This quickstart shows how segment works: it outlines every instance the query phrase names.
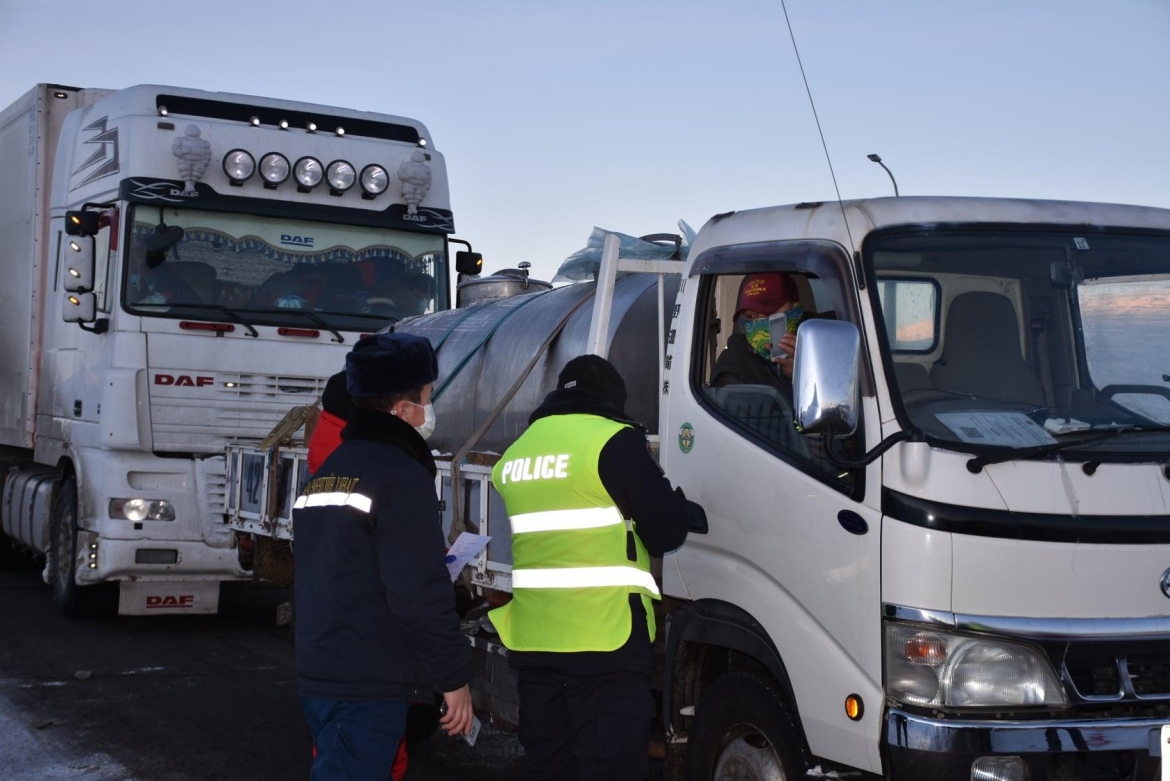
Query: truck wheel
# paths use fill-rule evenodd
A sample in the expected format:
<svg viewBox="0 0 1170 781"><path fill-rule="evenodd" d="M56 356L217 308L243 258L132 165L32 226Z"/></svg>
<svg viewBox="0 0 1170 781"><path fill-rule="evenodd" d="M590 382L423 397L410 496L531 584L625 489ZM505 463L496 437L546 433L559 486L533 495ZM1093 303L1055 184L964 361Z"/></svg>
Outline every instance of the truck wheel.
<svg viewBox="0 0 1170 781"><path fill-rule="evenodd" d="M686 780L691 781L729 781L733 779L756 781L793 781L804 778L806 770L797 729L775 685L762 677L744 673L726 673L707 688L699 702L688 741L686 757Z"/></svg>
<svg viewBox="0 0 1170 781"><path fill-rule="evenodd" d="M62 615L73 618L87 618L96 617L105 613L104 589L97 587L81 587L76 581L77 543L78 534L77 519L77 488L75 478L67 477L62 484L54 503L51 532L52 541L49 550L49 568L54 601Z"/></svg>

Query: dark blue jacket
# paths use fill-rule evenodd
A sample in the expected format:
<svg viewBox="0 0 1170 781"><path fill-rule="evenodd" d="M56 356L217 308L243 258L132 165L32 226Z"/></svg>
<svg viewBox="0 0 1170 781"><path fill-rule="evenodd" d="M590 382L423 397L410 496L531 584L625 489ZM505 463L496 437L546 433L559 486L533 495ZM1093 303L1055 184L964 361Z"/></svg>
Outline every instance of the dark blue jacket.
<svg viewBox="0 0 1170 781"><path fill-rule="evenodd" d="M298 688L301 696L349 700L397 700L414 690L423 669L441 691L454 691L469 682L471 649L459 626L454 590L445 563L446 550L434 480L435 464L423 440L412 427L390 414L356 408L342 434L343 441L308 483L294 511L296 620L295 629Z"/></svg>

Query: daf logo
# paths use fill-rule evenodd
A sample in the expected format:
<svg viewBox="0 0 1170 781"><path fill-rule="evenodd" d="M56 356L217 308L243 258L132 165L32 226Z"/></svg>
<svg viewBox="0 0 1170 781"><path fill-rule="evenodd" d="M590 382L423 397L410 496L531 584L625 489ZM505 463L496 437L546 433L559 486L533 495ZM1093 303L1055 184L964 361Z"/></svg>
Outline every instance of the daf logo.
<svg viewBox="0 0 1170 781"><path fill-rule="evenodd" d="M1160 581L1160 586L1164 595L1170 598L1170 569L1167 569L1162 575Z"/></svg>

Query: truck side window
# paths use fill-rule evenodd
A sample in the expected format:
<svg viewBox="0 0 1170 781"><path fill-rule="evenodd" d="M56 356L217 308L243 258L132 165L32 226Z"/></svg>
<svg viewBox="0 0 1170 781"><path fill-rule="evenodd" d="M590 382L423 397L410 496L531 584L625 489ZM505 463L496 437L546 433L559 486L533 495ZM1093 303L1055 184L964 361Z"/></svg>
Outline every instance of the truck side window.
<svg viewBox="0 0 1170 781"><path fill-rule="evenodd" d="M819 437L808 437L798 432L794 424L791 350L785 358L773 355L771 325L795 336L801 324L811 319L838 319L839 298L831 295L832 283L808 274L765 272L761 274L726 274L708 276L707 335L696 347L701 368L699 390L713 409L735 429L803 469L849 492L852 486L852 474L832 464L826 455ZM777 309L792 314L782 317L776 316Z"/></svg>

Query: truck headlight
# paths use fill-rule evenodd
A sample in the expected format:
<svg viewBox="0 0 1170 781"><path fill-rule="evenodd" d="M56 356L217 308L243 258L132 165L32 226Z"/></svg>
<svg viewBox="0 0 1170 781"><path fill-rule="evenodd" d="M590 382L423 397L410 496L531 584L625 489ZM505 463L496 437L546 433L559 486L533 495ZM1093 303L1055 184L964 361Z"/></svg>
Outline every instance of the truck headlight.
<svg viewBox="0 0 1170 781"><path fill-rule="evenodd" d="M109 514L112 519L123 519L135 522L148 521L174 521L176 517L172 503L165 500L152 500L136 498L125 499L121 498L110 499L109 508Z"/></svg>
<svg viewBox="0 0 1170 781"><path fill-rule="evenodd" d="M1051 665L1042 653L1026 645L996 638L980 637L887 622L885 629L885 678L887 695L908 704L941 708L1001 708L1038 707L1059 708L1067 705L1066 695Z"/></svg>

